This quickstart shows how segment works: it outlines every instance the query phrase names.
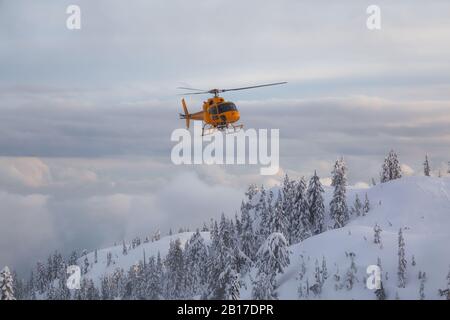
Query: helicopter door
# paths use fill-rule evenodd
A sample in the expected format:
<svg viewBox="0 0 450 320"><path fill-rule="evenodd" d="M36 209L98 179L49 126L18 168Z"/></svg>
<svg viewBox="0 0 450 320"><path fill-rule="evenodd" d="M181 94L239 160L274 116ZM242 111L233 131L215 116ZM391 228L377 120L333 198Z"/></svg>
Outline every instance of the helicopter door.
<svg viewBox="0 0 450 320"><path fill-rule="evenodd" d="M215 121L217 121L219 118L218 113L217 106L214 105L209 108L209 112L212 120Z"/></svg>

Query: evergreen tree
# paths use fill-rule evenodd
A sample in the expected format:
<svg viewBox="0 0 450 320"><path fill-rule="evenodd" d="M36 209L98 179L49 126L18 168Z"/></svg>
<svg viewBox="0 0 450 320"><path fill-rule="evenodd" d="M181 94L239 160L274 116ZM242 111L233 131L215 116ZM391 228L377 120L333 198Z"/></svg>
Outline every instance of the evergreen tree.
<svg viewBox="0 0 450 320"><path fill-rule="evenodd" d="M424 175L426 176L430 176L430 173L431 171L428 159L428 155L426 155L425 158L424 165L423 163L424 167Z"/></svg>
<svg viewBox="0 0 450 320"><path fill-rule="evenodd" d="M123 240L122 247L123 247L122 249L122 253L123 255L127 255L128 252L127 247L125 241L126 240Z"/></svg>
<svg viewBox="0 0 450 320"><path fill-rule="evenodd" d="M315 171L309 182L307 193L307 197L309 206L310 219L313 234L318 234L325 231L325 209L323 195L324 191L320 179Z"/></svg>
<svg viewBox="0 0 450 320"><path fill-rule="evenodd" d="M307 190L306 183L303 177L295 184L296 189L294 195L294 202L291 207L290 224L291 228L290 235L290 242L291 244L299 242L311 236L312 229L315 223L314 218L311 214L309 210L309 206L307 196Z"/></svg>
<svg viewBox="0 0 450 320"><path fill-rule="evenodd" d="M95 264L98 263L98 254L97 249L95 249L94 254L94 262Z"/></svg>
<svg viewBox="0 0 450 320"><path fill-rule="evenodd" d="M425 286L426 276L425 271L420 278L419 296L420 300L425 300ZM419 273L420 275L420 272Z"/></svg>
<svg viewBox="0 0 450 320"><path fill-rule="evenodd" d="M187 243L184 255L185 257L186 274L187 282L189 287L190 295L194 296L200 294L204 291L206 283L207 273L207 268L208 250L203 238L198 230L192 236Z"/></svg>
<svg viewBox="0 0 450 320"><path fill-rule="evenodd" d="M283 233L275 232L270 235L258 251L257 256L257 263L256 265L258 269L257 278L253 292L253 299L261 299L262 296L265 299L273 299L277 297L277 295L275 291L277 287L276 279L276 275L284 272L284 269L290 264L288 245Z"/></svg>
<svg viewBox="0 0 450 320"><path fill-rule="evenodd" d="M87 255L85 255L84 262L83 266L82 273L85 274L88 272L90 264L89 265L89 261Z"/></svg>
<svg viewBox="0 0 450 320"><path fill-rule="evenodd" d="M384 300L386 299L386 295L383 284L382 273L382 269L381 260L378 256L377 261L377 265L380 269L380 277L381 275L380 283L380 287L374 291L375 294L378 300Z"/></svg>
<svg viewBox="0 0 450 320"><path fill-rule="evenodd" d="M348 222L349 218L349 214L346 201L346 167L343 159L342 158L336 161L334 168L332 172L332 185L334 189L333 197L330 203L330 214L331 218L334 222L334 228L341 228Z"/></svg>
<svg viewBox="0 0 450 320"><path fill-rule="evenodd" d="M287 226L288 222L284 211L283 210L283 202L281 193L279 190L278 194L277 199L272 210L271 210L268 223L268 229L270 233L270 234L275 233L281 233L286 236L287 232Z"/></svg>
<svg viewBox="0 0 450 320"><path fill-rule="evenodd" d="M447 275L447 300L450 300L450 268L449 266L449 271Z"/></svg>
<svg viewBox="0 0 450 320"><path fill-rule="evenodd" d="M351 264L346 274L345 283L348 291L352 289L354 285L358 280L356 276L357 270L356 265L354 260L355 258L355 254L351 252L348 255L351 261Z"/></svg>
<svg viewBox="0 0 450 320"><path fill-rule="evenodd" d="M240 277L238 273L233 273L231 280L230 295L229 300L240 300L240 290L241 286Z"/></svg>
<svg viewBox="0 0 450 320"><path fill-rule="evenodd" d="M250 259L254 260L257 247L257 239L256 234L253 229L253 221L250 214L248 206L243 202L241 206L241 236L240 234L241 249Z"/></svg>
<svg viewBox="0 0 450 320"><path fill-rule="evenodd" d="M296 197L298 196L296 193L296 185L295 181L290 180L288 175L286 173L282 186L281 194L282 198L282 211L286 217L291 223L285 225L285 236L289 243L294 243L292 242L297 240L295 235L299 226L298 215L300 214L294 208L296 204Z"/></svg>
<svg viewBox="0 0 450 320"><path fill-rule="evenodd" d="M254 284L252 291L252 299L257 300L273 300L277 299L277 296L275 290L274 284L271 277L267 274L263 272L259 273L258 272L257 278Z"/></svg>
<svg viewBox="0 0 450 320"><path fill-rule="evenodd" d="M0 273L0 300L16 300L14 294L14 281L13 277L10 272L9 268L6 265L3 270Z"/></svg>
<svg viewBox="0 0 450 320"><path fill-rule="evenodd" d="M380 178L381 183L384 183L393 180L398 179L402 177L402 174L400 165L397 154L392 150L391 150L386 158L382 167L382 170Z"/></svg>
<svg viewBox="0 0 450 320"><path fill-rule="evenodd" d="M259 225L258 236L257 247L259 248L265 240L269 234L269 220L271 213L271 206L273 198L273 193L271 190L267 198L265 187L261 187L258 209L259 207L260 214L260 220Z"/></svg>
<svg viewBox="0 0 450 320"><path fill-rule="evenodd" d="M322 264L322 268L321 273L322 271L322 282L324 282L328 277L328 273L326 261L325 257L323 255Z"/></svg>
<svg viewBox="0 0 450 320"><path fill-rule="evenodd" d="M377 224L375 224L374 229L374 243L377 244L381 244L381 239L380 235L382 231L381 227Z"/></svg>
<svg viewBox="0 0 450 320"><path fill-rule="evenodd" d="M365 197L364 203L362 211L363 216L366 216L367 214L370 210L370 204L367 193L366 192Z"/></svg>
<svg viewBox="0 0 450 320"><path fill-rule="evenodd" d="M72 254L71 252L68 262L69 267L71 265L77 265L78 255L76 251L72 251Z"/></svg>
<svg viewBox="0 0 450 320"><path fill-rule="evenodd" d="M147 269L146 270L147 274L146 279L147 279L146 286L146 290L145 288L146 293L145 295L147 299L152 300L160 300L162 293L162 287L161 278L162 274L158 270L157 261L154 256L151 256L149 260Z"/></svg>
<svg viewBox="0 0 450 320"><path fill-rule="evenodd" d="M184 275L184 271L183 252L182 253L180 238L170 242L169 250L164 263L166 268L165 287L165 295L167 299L179 299L183 297L184 291L183 285L185 273Z"/></svg>
<svg viewBox="0 0 450 320"><path fill-rule="evenodd" d="M40 262L37 262L36 267L36 287L37 291L39 294L43 294L47 288L47 286L49 282L47 276L47 272L46 268L44 264Z"/></svg>
<svg viewBox="0 0 450 320"><path fill-rule="evenodd" d="M314 292L317 296L318 295L321 293L322 285L323 283L321 274L322 274L319 264L319 262L316 258L315 263L315 273L314 271L315 287Z"/></svg>
<svg viewBox="0 0 450 320"><path fill-rule="evenodd" d="M351 211L353 215L359 216L364 215L363 210L363 205L360 200L358 194L356 194L355 199L355 201L353 207Z"/></svg>
<svg viewBox="0 0 450 320"><path fill-rule="evenodd" d="M380 288L375 290L374 292L378 300L384 300L386 299L386 295L383 284L383 282L381 279L380 284Z"/></svg>
<svg viewBox="0 0 450 320"><path fill-rule="evenodd" d="M402 231L401 227L398 234L398 273L397 271L398 279L398 287L401 288L405 288L406 282L406 274L407 262L405 256L405 243L402 232Z"/></svg>

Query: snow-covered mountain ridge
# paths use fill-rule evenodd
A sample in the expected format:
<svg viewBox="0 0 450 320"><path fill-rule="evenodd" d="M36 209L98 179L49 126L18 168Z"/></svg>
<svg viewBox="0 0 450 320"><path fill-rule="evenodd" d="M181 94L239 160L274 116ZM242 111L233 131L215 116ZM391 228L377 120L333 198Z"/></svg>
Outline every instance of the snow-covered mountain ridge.
<svg viewBox="0 0 450 320"><path fill-rule="evenodd" d="M450 178L408 177L377 185L367 189L347 189L347 200L350 207L357 193L362 200L367 193L372 208L366 216L352 217L350 222L344 227L339 229L331 229L290 246L290 265L277 277L278 287L277 292L280 299L299 299L299 287L303 287L302 298L341 299L376 299L374 291L367 289L365 284L366 268L370 265L376 265L380 260L383 273L383 285L387 299L419 299L421 294L426 299L442 299L437 289L446 289L450 260L450 191ZM170 242L180 238L184 249L184 244L194 233L188 232L164 237L157 241L143 243L123 255L123 245L97 250L97 263L90 263L90 267L84 277L92 279L99 287L102 276L112 274L118 267L126 271L145 257L156 256L159 252L162 258L167 254ZM398 255L398 232L401 227L404 236L407 263L405 288L398 288L397 281ZM320 294L309 292L306 287L314 284L316 272L316 259L323 275L322 264L325 260L327 272ZM245 285L241 289L241 298L250 300L252 284L248 276L244 278ZM374 228L376 224L381 227L381 244L374 244ZM355 278L351 290L346 286L349 269ZM95 253L91 252L77 261L81 266L86 257L89 262L93 262ZM201 232L206 244L210 243L210 232ZM329 203L331 189L325 188L325 202ZM425 280L418 280L419 271L427 273ZM112 257L112 262L108 267L108 252ZM353 258L355 266L350 269Z"/></svg>

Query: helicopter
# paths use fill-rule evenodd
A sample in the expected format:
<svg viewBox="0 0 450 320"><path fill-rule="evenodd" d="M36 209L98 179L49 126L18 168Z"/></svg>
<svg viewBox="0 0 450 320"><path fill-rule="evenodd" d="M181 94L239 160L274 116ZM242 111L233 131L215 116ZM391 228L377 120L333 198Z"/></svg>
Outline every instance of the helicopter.
<svg viewBox="0 0 450 320"><path fill-rule="evenodd" d="M203 110L195 113L189 113L187 107L185 99L182 99L182 105L184 113L185 114L179 113L180 119L185 119L187 129L189 129L191 120L196 121L202 121L202 136L212 134L218 131L227 133L235 133L239 131L243 128L243 124L236 124L240 119L240 114L235 104L231 101L227 101L222 97L219 96L219 94L230 91L237 91L286 84L288 82L278 82L276 83L265 84L245 87L226 89L215 89L205 90L186 87L178 87L177 89L196 91L184 94L185 95L191 95L212 94L212 97L203 102Z"/></svg>

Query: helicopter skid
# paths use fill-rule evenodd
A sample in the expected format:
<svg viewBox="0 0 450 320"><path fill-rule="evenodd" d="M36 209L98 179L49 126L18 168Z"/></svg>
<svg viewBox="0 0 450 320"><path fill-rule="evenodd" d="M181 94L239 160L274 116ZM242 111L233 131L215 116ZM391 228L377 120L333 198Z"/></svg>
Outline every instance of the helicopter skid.
<svg viewBox="0 0 450 320"><path fill-rule="evenodd" d="M226 134L232 134L237 133L243 129L244 125L242 124L237 125L229 124L228 125L220 126L215 127L210 125L204 125L202 129L202 136L206 136L211 135L217 132L218 131L222 132Z"/></svg>

